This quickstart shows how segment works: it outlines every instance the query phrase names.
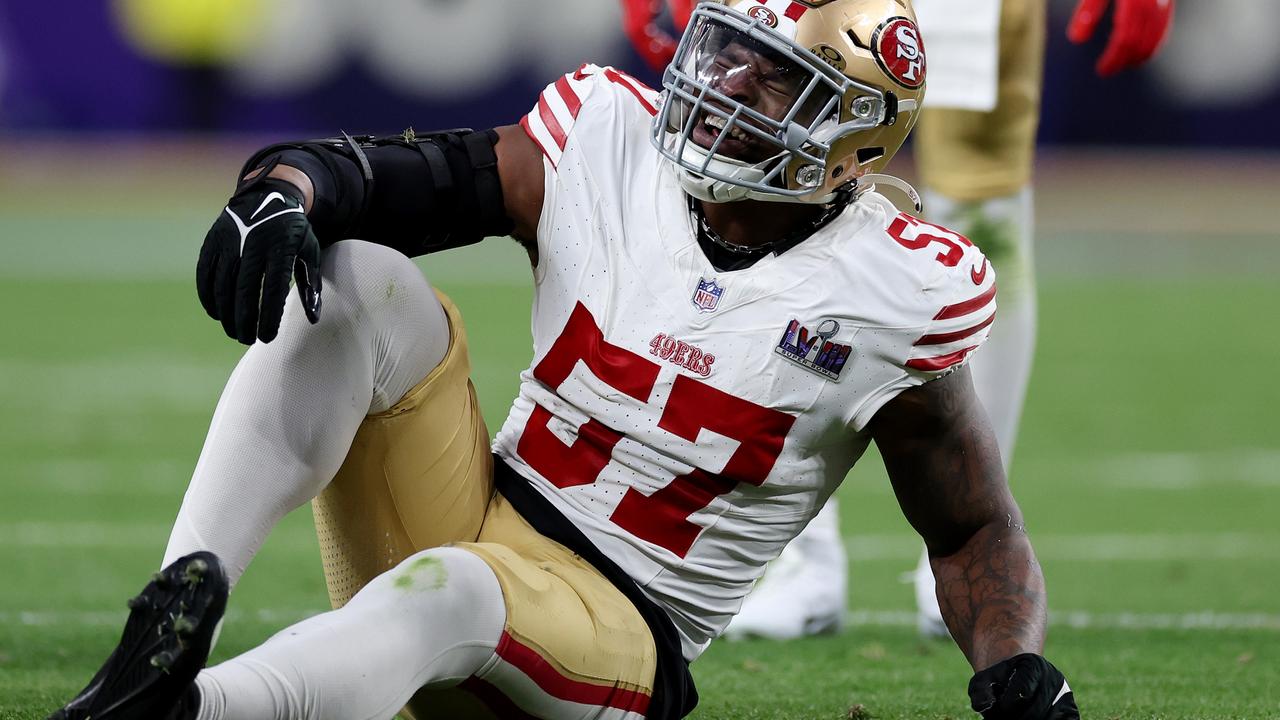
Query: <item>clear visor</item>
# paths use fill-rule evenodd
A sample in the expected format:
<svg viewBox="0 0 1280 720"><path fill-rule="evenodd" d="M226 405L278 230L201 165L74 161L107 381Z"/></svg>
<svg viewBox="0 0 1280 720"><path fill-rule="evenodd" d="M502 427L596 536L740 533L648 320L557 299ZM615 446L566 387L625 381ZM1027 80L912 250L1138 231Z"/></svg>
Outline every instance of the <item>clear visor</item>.
<svg viewBox="0 0 1280 720"><path fill-rule="evenodd" d="M823 122L834 122L839 111L840 87L810 65L796 61L790 54L758 37L761 31L731 27L714 17L702 16L672 64L678 90L673 98L684 135L691 141L714 154L752 164L775 158L787 150L800 150Z"/></svg>
<svg viewBox="0 0 1280 720"><path fill-rule="evenodd" d="M787 167L812 167L807 178L792 178L804 186L820 184L832 141L851 131L874 127L884 120L884 97L882 92L852 80L760 20L717 4L702 4L697 10L664 77L665 100L654 126L654 140L660 151L686 170L727 183L769 193L799 195L808 192L802 187L788 188ZM845 97L858 97L860 111L841 122L841 103Z"/></svg>

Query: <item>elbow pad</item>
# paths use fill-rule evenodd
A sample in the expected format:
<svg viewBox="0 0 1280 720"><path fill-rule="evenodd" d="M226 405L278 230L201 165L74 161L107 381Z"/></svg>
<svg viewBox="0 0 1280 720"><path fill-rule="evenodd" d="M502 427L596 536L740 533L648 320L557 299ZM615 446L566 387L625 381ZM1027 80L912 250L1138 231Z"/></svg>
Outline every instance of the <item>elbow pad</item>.
<svg viewBox="0 0 1280 720"><path fill-rule="evenodd" d="M418 135L411 130L395 137L349 136L269 146L252 155L240 177L257 168L279 163L297 168L309 176L316 190L308 217L323 247L343 239L357 238L392 247L411 257L474 243L486 237L508 235L515 226L506 213L494 147L498 136L494 130L455 129Z"/></svg>

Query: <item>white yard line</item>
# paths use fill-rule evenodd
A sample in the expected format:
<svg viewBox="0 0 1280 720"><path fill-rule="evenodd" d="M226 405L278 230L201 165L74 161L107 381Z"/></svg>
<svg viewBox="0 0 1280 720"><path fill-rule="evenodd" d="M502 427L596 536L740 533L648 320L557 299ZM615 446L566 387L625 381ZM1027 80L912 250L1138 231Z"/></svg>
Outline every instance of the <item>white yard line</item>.
<svg viewBox="0 0 1280 720"><path fill-rule="evenodd" d="M171 524L125 524L70 522L24 522L0 523L0 548L18 547L25 548L106 548L127 549L136 548L160 550L170 534ZM282 533L270 539L272 546L293 549L314 547L316 542L313 536L293 533Z"/></svg>
<svg viewBox="0 0 1280 720"><path fill-rule="evenodd" d="M1268 613L1235 613L1211 611L1179 613L1108 612L1074 611L1050 611L1049 625L1082 629L1146 630L1168 629L1179 630L1260 630L1280 631L1280 614ZM848 626L887 627L915 627L917 622L916 611L851 611L845 616Z"/></svg>
<svg viewBox="0 0 1280 720"><path fill-rule="evenodd" d="M1149 630L1252 630L1280 631L1280 614L1206 611L1179 613L1052 611L1049 618L1049 625L1079 629L1101 629L1134 631ZM99 627L120 625L128 614L123 611L31 611L0 611L0 627L17 625L30 627L57 626ZM284 626L326 611L326 609L266 608L248 612L232 609L227 612L227 623L254 622ZM846 623L852 627L916 627L916 614L914 610L882 611L855 610L846 615Z"/></svg>
<svg viewBox="0 0 1280 720"><path fill-rule="evenodd" d="M1169 533L1043 534L1032 532L1032 538L1041 559L1080 561L1152 561L1183 560L1280 559L1280 533L1223 532L1219 533ZM22 522L0 524L0 547L49 548L154 548L169 535L169 524L123 524L80 522ZM899 559L915 560L920 554L920 542L909 534L846 536L845 544L852 561ZM310 535L282 534L272 539L273 544L292 548L309 547L315 542Z"/></svg>
<svg viewBox="0 0 1280 720"><path fill-rule="evenodd" d="M10 464L11 482L23 491L42 495L67 495L75 498L150 495L168 497L179 497L185 489L192 473L194 460L180 459L156 459L144 461L114 460L107 462L86 458L52 457L47 459L15 462Z"/></svg>
<svg viewBox="0 0 1280 720"><path fill-rule="evenodd" d="M1124 453L1090 459L1039 457L1033 461L1035 467L1052 466L1073 467L1076 483L1110 488L1156 490L1173 492L1209 488L1280 488L1280 448L1243 448L1205 452L1162 452ZM210 365L163 369L163 363L134 360L111 364L128 370L117 373L99 369L88 371L72 365L45 367L37 372L33 364L27 370L15 371L16 363L0 361L0 372L25 377L22 390L9 389L9 399L22 399L26 393L34 403L45 403L49 393L44 388L64 386L69 378L91 372L112 379L109 398L93 400L81 399L69 405L60 400L59 410L64 416L98 412L105 407L117 407L123 395L135 398L147 393L163 395L170 400L184 393L196 405L212 408L212 399L220 387L225 369ZM107 464L90 458L54 457L13 462L10 467L32 481L42 488L52 485L70 492L112 477L111 472L121 466L118 460ZM147 480L163 480L165 485L185 482L194 468L194 460L156 459L136 464L146 470ZM871 487L864 483L855 488L858 493L890 493L888 483ZM204 377L206 388L193 392L195 376ZM168 375L170 379L158 387L156 378ZM1020 482L1016 477L1013 484L1016 493Z"/></svg>
<svg viewBox="0 0 1280 720"><path fill-rule="evenodd" d="M206 362L151 353L139 353L71 361L37 361L0 358L0 371L8 377L22 378L22 382L6 384L0 395L10 409L32 413L35 420L46 422L80 417L87 413L102 413L126 417L140 406L211 411L234 363L231 357Z"/></svg>
<svg viewBox="0 0 1280 720"><path fill-rule="evenodd" d="M127 616L128 611L59 611L28 610L24 611L0 611L0 625L45 626L72 626L95 627L121 625ZM231 623L252 621L271 624L288 625L327 611L327 609L307 609L265 608L250 612L246 612L235 609L228 610L225 617L226 622Z"/></svg>
<svg viewBox="0 0 1280 720"><path fill-rule="evenodd" d="M1074 534L1068 535L1033 532L1031 536L1038 556L1042 559L1077 561L1137 561L1253 559L1280 558L1280 533L1250 533L1234 532L1212 533ZM851 560L917 559L920 553L920 542L909 535L866 535L845 537L845 545Z"/></svg>
<svg viewBox="0 0 1280 720"><path fill-rule="evenodd" d="M0 547L47 548L139 548L146 547L157 549L169 536L171 526L154 524L149 525L76 522L19 522L0 524Z"/></svg>
<svg viewBox="0 0 1280 720"><path fill-rule="evenodd" d="M1280 449L1268 448L1243 448L1238 450L1196 453L1185 452L1131 453L1096 459L1083 465L1080 474L1081 479L1113 487L1178 491L1208 487L1241 486L1280 488Z"/></svg>

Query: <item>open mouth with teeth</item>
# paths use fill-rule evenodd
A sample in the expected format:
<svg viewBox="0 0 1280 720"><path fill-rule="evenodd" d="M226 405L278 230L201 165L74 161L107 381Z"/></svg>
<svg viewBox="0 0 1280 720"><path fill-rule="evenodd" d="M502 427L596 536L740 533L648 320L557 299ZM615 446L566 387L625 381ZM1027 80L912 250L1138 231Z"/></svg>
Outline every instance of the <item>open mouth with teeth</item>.
<svg viewBox="0 0 1280 720"><path fill-rule="evenodd" d="M720 141L715 153L737 160L750 163L756 163L768 159L774 155L777 150L735 123L728 131L728 135ZM694 124L692 139L699 146L710 149L724 133L728 122L725 118L704 110L701 119Z"/></svg>

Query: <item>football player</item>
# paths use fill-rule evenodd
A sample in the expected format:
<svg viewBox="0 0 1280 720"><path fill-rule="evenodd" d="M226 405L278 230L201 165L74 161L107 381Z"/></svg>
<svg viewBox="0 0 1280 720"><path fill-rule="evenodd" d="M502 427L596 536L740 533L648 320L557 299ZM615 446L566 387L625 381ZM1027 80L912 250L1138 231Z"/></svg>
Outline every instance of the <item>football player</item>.
<svg viewBox="0 0 1280 720"><path fill-rule="evenodd" d="M982 249L1001 278L1001 312L982 351L976 354L971 366L975 387L990 417L1007 468L1011 460L1031 366L1035 333L1035 291L1032 255L1032 206L1031 173L1040 98L1047 4L1042 0L915 0L929 60L929 88L915 142L915 156L924 187L924 209L930 219L966 235ZM769 569L725 632L730 638L752 635L783 639L830 631L840 626L845 609L848 566L833 499ZM1105 77L1144 62L1156 53L1171 25L1175 0L1116 0L1109 41L1097 64L1097 73ZM683 29L691 10L689 0L622 0L625 30L640 56L658 71L668 64L675 43L664 28L669 24ZM918 610L917 626L924 636L947 636L926 548L913 575ZM1068 28L1068 37L1077 44L1088 40L1108 10L1109 0L1080 0Z"/></svg>
<svg viewBox="0 0 1280 720"><path fill-rule="evenodd" d="M929 547L946 621L973 669L969 702L987 718L1077 718L1074 697L1062 673L1043 657L1046 600L1043 579L965 363L986 337L995 312L995 274L980 250L962 236L899 211L874 186L910 187L879 174L917 120L927 66L909 0L729 0L696 8L659 94L612 68L585 65L550 84L518 125L381 138L349 138L271 145L249 159L234 195L206 237L196 274L200 300L229 335L250 346L225 388L166 552L166 566L135 600L120 645L82 693L52 717L114 719L390 718L402 709L409 717L679 718L698 701L687 667L722 630L765 565L811 520L872 441L878 445L903 511ZM459 310L407 258L510 233L532 259L534 357L492 451L470 382L465 331ZM228 593L274 524L312 497L333 610L290 627L243 655L204 670Z"/></svg>

